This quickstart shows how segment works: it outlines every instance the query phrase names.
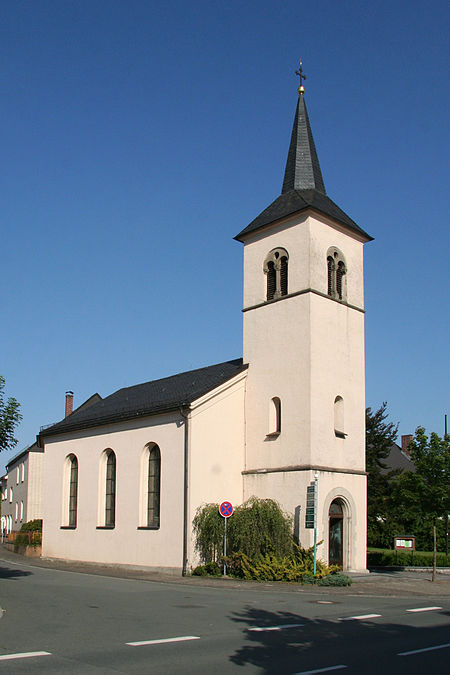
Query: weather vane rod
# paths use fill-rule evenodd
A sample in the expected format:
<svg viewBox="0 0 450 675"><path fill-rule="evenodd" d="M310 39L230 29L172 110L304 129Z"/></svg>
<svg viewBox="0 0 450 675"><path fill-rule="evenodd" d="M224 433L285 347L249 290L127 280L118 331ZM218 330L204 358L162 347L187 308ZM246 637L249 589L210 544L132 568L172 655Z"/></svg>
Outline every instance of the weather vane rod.
<svg viewBox="0 0 450 675"><path fill-rule="evenodd" d="M300 85L299 83L298 91L299 95L304 93L305 89L303 85L303 80L306 80L306 75L304 75L302 65L302 61L300 58L300 62L299 69L295 71L295 74L299 76L300 80Z"/></svg>

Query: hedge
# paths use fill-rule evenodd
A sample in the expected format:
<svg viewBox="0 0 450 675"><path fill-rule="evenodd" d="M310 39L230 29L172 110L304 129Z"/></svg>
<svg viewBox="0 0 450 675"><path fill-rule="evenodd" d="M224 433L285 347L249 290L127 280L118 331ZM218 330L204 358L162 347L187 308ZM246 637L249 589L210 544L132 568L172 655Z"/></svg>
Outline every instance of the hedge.
<svg viewBox="0 0 450 675"><path fill-rule="evenodd" d="M409 552L398 551L387 549L368 549L367 554L367 567L378 566L382 567L384 566L433 567L433 552L425 551L415 551L414 555ZM450 557L443 553L437 552L437 567L450 567Z"/></svg>

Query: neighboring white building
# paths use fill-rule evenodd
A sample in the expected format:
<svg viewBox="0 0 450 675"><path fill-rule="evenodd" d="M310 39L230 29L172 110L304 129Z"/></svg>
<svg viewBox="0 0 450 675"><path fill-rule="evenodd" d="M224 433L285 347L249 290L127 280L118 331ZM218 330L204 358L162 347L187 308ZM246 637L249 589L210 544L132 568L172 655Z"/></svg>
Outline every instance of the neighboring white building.
<svg viewBox="0 0 450 675"><path fill-rule="evenodd" d="M304 100L301 86L281 195L235 238L244 244L243 358L123 389L41 432L40 441L45 447L44 556L188 571L196 561L191 522L199 505L226 499L237 505L251 496L276 499L285 510L296 515L296 535L305 547L313 544L313 530L305 527L307 488L318 478L318 539L324 541L318 555L329 562L340 562L344 569L364 570L366 566L366 510L363 244L371 239L326 194Z"/></svg>
<svg viewBox="0 0 450 675"><path fill-rule="evenodd" d="M42 518L43 508L43 450L35 443L12 458L6 466L7 473L1 478L0 486L1 494L1 533L8 533L14 530L20 530L22 524L31 520Z"/></svg>

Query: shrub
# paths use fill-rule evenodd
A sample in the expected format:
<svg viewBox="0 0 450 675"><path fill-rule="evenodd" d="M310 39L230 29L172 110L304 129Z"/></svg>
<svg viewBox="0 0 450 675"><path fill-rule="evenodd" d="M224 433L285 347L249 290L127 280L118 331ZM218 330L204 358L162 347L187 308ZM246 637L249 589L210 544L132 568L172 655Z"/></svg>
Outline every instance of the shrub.
<svg viewBox="0 0 450 675"><path fill-rule="evenodd" d="M374 566L397 566L433 567L433 553L424 551L416 551L413 556L410 552L397 551L397 556L395 550L385 549L368 550L367 555L367 564L369 567ZM437 553L437 567L450 567L450 556L447 556L443 553Z"/></svg>
<svg viewBox="0 0 450 675"><path fill-rule="evenodd" d="M22 524L20 531L23 532L32 532L37 531L42 532L42 519L35 519L33 520L32 520Z"/></svg>
<svg viewBox="0 0 450 675"><path fill-rule="evenodd" d="M227 553L243 553L250 558L253 558L270 553L280 556L289 555L292 551L292 520L274 500L252 497L246 502L235 508L233 516L227 522ZM218 510L219 504L208 504L198 508L193 521L193 528L196 541L196 548L200 555L202 562L219 562L223 549L224 524L223 519Z"/></svg>
<svg viewBox="0 0 450 675"><path fill-rule="evenodd" d="M194 576L207 576L208 574L206 570L205 565L200 565L196 567L195 567L191 574Z"/></svg>
<svg viewBox="0 0 450 675"><path fill-rule="evenodd" d="M324 586L350 586L352 583L352 579L346 575L339 573L331 574L322 578L317 581L317 585Z"/></svg>

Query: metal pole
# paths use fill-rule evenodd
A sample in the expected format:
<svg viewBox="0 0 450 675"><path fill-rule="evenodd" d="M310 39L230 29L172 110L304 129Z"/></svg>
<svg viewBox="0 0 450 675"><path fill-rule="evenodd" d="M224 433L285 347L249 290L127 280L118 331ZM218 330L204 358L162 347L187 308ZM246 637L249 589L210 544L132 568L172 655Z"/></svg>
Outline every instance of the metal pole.
<svg viewBox="0 0 450 675"><path fill-rule="evenodd" d="M314 576L316 575L317 563L317 520L318 498L318 474L317 471L314 475L314 489L315 487L314 494L314 565L313 570Z"/></svg>
<svg viewBox="0 0 450 675"><path fill-rule="evenodd" d="M226 576L227 572L226 567L226 563L225 559L227 554L227 518L224 518L224 554L223 571L223 575Z"/></svg>

